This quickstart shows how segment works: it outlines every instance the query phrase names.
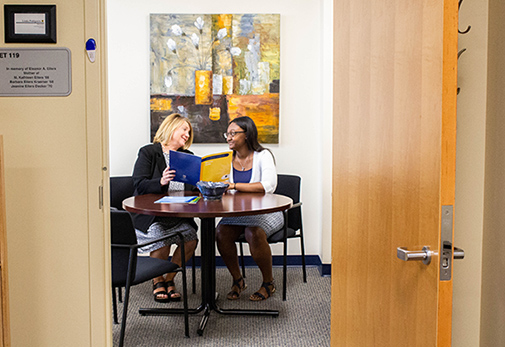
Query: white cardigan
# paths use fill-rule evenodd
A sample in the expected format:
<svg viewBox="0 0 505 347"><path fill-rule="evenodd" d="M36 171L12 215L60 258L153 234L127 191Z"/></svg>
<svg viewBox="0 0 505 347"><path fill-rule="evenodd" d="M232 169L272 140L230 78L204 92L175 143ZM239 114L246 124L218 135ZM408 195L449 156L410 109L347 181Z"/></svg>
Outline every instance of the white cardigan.
<svg viewBox="0 0 505 347"><path fill-rule="evenodd" d="M250 183L260 182L263 186L266 193L272 193L275 191L277 184L277 174L273 156L269 150L264 150L260 152L254 152L253 158L253 162L251 178L249 182ZM233 172L233 164L232 166L230 176L230 182L234 183Z"/></svg>

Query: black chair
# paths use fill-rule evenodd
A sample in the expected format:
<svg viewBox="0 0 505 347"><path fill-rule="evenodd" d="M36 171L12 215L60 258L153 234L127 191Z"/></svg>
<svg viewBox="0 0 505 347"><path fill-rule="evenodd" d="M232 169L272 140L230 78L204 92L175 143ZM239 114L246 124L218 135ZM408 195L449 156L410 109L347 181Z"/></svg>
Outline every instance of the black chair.
<svg viewBox="0 0 505 347"><path fill-rule="evenodd" d="M122 203L123 200L134 195L134 187L133 180L131 176L117 176L115 177L110 177L110 206L119 210L123 210Z"/></svg>
<svg viewBox="0 0 505 347"><path fill-rule="evenodd" d="M283 267L283 300L286 301L287 263L287 240L291 238L300 238L300 245L302 257L303 281L307 283L306 274L306 268L303 229L300 197L301 187L301 177L294 175L278 174L278 182L277 187L274 193L290 197L293 201L293 206L288 210L283 212L285 222L283 228L269 237L267 242L272 243L284 242ZM246 242L244 235L237 240L240 246L240 253L242 269L242 274L244 278L246 277L243 250L243 243Z"/></svg>
<svg viewBox="0 0 505 347"><path fill-rule="evenodd" d="M122 206L122 201L125 199L134 195L134 187L133 180L131 176L119 176L115 177L110 177L110 205L111 209L124 210ZM114 314L113 318L115 324L118 324L117 311L117 304L115 295L114 291L113 300L113 304ZM122 292L120 287L116 289L118 289L118 294L119 302L122 302Z"/></svg>
<svg viewBox="0 0 505 347"><path fill-rule="evenodd" d="M110 177L110 205L111 207L119 210L123 210L122 203L123 200L134 195L134 190L135 190L132 176L116 176L114 177ZM195 260L195 256L193 253L192 262L192 292L196 294L196 283ZM119 297L119 301L121 301L121 290L118 291ZM114 321L117 325L117 318L118 317L114 316Z"/></svg>
<svg viewBox="0 0 505 347"><path fill-rule="evenodd" d="M184 255L184 243L182 234L178 232L144 243L138 245L134 226L130 215L127 211L111 210L111 249L112 271L112 291L114 306L114 315L117 316L117 311L115 293L115 288L121 287L125 287L123 310L121 325L119 346L122 347L124 343L126 325L130 290L131 286L139 284L171 272L182 272L184 316L185 326L185 336L189 338L189 330L186 275L185 261L183 256L181 268L180 266L167 260L158 259L149 257L137 256L138 248L178 235L181 241L181 250Z"/></svg>

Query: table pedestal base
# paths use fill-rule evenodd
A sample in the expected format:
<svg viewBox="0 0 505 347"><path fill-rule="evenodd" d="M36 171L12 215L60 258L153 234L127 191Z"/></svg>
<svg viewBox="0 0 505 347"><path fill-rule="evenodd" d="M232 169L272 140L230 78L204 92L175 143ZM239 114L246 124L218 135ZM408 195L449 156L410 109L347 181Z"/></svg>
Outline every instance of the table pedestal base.
<svg viewBox="0 0 505 347"><path fill-rule="evenodd" d="M265 315L275 317L279 317L279 311L275 310L264 310L230 309L223 309L214 304L209 303L205 304L201 304L198 308L194 309L189 309L188 312L190 314L197 314L204 310L203 316L200 322L199 326L197 330L198 335L202 336L207 323L210 316L211 311L226 315ZM139 314L143 316L150 315L161 315L184 314L184 310L181 308L139 308Z"/></svg>
<svg viewBox="0 0 505 347"><path fill-rule="evenodd" d="M189 309L188 314L196 314L204 311L203 316L197 331L198 335L202 336L204 330L210 316L211 311L226 315L265 315L274 317L278 317L280 311L274 310L259 310L237 309L222 309L217 306L216 302L218 298L218 293L216 293L215 276L215 218L201 218L201 237L202 245L208 245L208 247L202 247L202 265L201 269L202 289L202 303L195 309ZM179 308L140 308L138 314L145 315L159 315L184 314L184 310Z"/></svg>

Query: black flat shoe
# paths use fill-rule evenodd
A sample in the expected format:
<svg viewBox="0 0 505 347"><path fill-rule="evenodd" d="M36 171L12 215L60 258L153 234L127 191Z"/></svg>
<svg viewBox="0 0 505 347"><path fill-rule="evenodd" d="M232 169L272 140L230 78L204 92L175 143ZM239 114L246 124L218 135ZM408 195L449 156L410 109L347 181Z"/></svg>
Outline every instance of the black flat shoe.
<svg viewBox="0 0 505 347"><path fill-rule="evenodd" d="M172 290L167 293L170 301L180 301L181 299L181 294L178 292L174 290ZM171 287L175 287L175 285L174 281L168 281L164 283L166 284L165 288Z"/></svg>
<svg viewBox="0 0 505 347"><path fill-rule="evenodd" d="M262 294L259 291L252 294L249 299L252 301L263 301L269 298L276 290L274 283L274 281L270 281L272 282L263 282L261 287L265 288L267 296L266 297Z"/></svg>
<svg viewBox="0 0 505 347"><path fill-rule="evenodd" d="M153 293L154 301L162 303L166 303L171 301L170 297L167 292L166 289L166 283L162 281L155 283L153 283ZM165 290L154 292L154 290L159 289L159 288L163 288ZM165 298L161 296L165 296L163 295L168 296Z"/></svg>
<svg viewBox="0 0 505 347"><path fill-rule="evenodd" d="M232 289L227 295L227 299L230 300L236 300L240 298L240 293L244 291L247 287L247 286L243 277L238 278L240 279L234 280L233 281L232 285ZM232 290L235 286L238 290ZM242 282L242 285L240 285L240 282Z"/></svg>

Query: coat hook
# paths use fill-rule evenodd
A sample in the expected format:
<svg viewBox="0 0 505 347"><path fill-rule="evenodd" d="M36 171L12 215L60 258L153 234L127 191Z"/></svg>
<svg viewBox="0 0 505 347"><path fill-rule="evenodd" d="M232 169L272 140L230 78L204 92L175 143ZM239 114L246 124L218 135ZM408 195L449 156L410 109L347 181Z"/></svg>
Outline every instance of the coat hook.
<svg viewBox="0 0 505 347"><path fill-rule="evenodd" d="M459 60L459 57L468 49L464 48L462 49L458 52L457 57ZM461 88L459 87L457 87L457 95L459 95Z"/></svg>
<svg viewBox="0 0 505 347"><path fill-rule="evenodd" d="M469 32L471 28L471 26L469 25L466 30L462 31L459 30L459 27L458 29L458 33L461 34L465 34ZM464 0L459 0L458 5L458 12L459 10L461 5L463 1Z"/></svg>
<svg viewBox="0 0 505 347"><path fill-rule="evenodd" d="M462 31L461 32L458 28L458 33L461 34L465 34L469 32L471 28L471 26L469 25L466 30Z"/></svg>
<svg viewBox="0 0 505 347"><path fill-rule="evenodd" d="M468 49L464 48L458 52L457 57L459 60L459 57Z"/></svg>

